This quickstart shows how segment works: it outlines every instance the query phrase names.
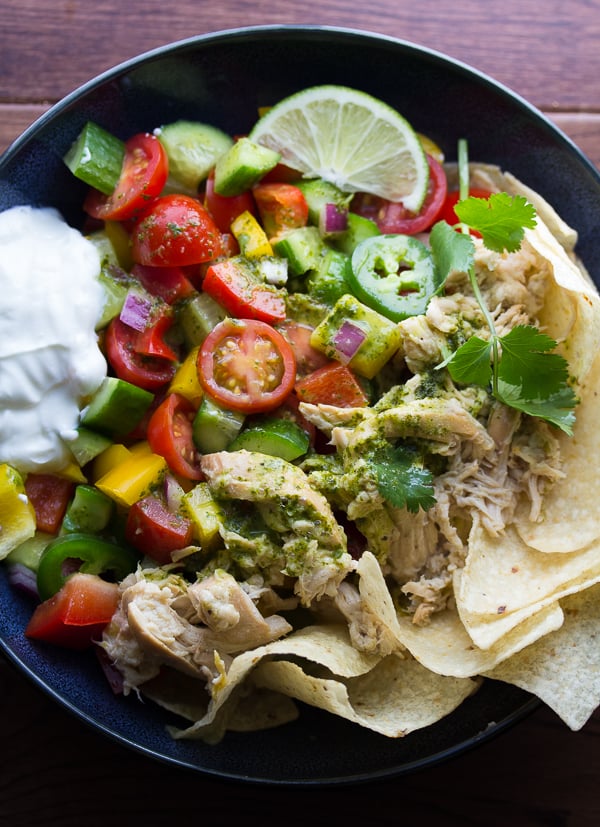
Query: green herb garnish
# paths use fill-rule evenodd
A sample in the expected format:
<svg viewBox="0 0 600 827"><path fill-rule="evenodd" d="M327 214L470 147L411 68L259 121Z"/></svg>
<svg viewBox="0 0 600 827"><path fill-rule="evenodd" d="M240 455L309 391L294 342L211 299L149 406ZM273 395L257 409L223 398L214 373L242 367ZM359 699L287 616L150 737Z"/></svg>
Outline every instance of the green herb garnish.
<svg viewBox="0 0 600 827"><path fill-rule="evenodd" d="M382 452L370 464L375 473L379 492L391 505L397 508L405 508L415 514L421 506L426 511L435 504L432 473L423 466L422 458L416 450L411 446L405 444L394 447L390 446L388 450Z"/></svg>

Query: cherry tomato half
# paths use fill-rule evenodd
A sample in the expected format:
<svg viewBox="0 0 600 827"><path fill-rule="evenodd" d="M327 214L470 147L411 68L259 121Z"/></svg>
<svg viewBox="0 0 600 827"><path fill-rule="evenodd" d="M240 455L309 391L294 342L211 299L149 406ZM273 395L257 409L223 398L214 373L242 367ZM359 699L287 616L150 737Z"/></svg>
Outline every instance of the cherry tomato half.
<svg viewBox="0 0 600 827"><path fill-rule="evenodd" d="M166 153L160 141L154 136L148 133L141 133L129 139L125 145L125 154L120 179L112 195L106 195L96 190L90 190L84 202L84 210L92 217L103 220L126 220L131 218L138 212L147 207L149 200L159 195L165 185L168 175L168 161Z"/></svg>
<svg viewBox="0 0 600 827"><path fill-rule="evenodd" d="M115 317L107 327L104 340L107 358L118 377L147 390L154 391L158 390L170 381L175 373L176 363L171 360L158 356L151 356L140 354L136 349L138 339L140 335L137 331L122 322L119 317Z"/></svg>
<svg viewBox="0 0 600 827"><path fill-rule="evenodd" d="M193 265L205 262L217 257L222 253L221 233L210 214L196 199L186 195L172 194L156 198L140 216L132 231L132 258L138 264L167 267Z"/></svg>
<svg viewBox="0 0 600 827"><path fill-rule="evenodd" d="M205 392L224 407L248 413L255 413L269 411L280 405L293 389L296 376L296 364L292 348L280 333L266 323L256 320L239 320L228 318L218 324L205 339L198 354L198 378Z"/></svg>
<svg viewBox="0 0 600 827"><path fill-rule="evenodd" d="M199 480L204 478L199 464L200 456L193 442L192 424L196 411L193 405L184 397L176 393L170 393L153 413L148 423L147 430L147 439L153 452L165 458L171 470L176 474L190 480Z"/></svg>
<svg viewBox="0 0 600 827"><path fill-rule="evenodd" d="M439 219L445 220L450 226L454 226L460 223L460 220L456 214L454 208L460 199L460 195L458 191L452 191L447 193ZM480 188L469 188L469 197L488 199L491 195L491 191Z"/></svg>
<svg viewBox="0 0 600 827"><path fill-rule="evenodd" d="M254 215L256 214L256 206L251 192L248 190L238 195L232 196L224 196L215 192L214 187L214 172L208 176L205 187L205 194L204 203L220 230L224 233L229 233L231 224L237 216L246 211Z"/></svg>
<svg viewBox="0 0 600 827"><path fill-rule="evenodd" d="M266 183L262 182L254 187L253 193L262 224L270 239L283 231L305 226L308 222L309 212L307 201L302 191L296 185L280 182Z"/></svg>
<svg viewBox="0 0 600 827"><path fill-rule="evenodd" d="M436 159L429 155L427 157L430 171L428 191L423 204L419 213L411 213L400 203L392 202L365 194L358 194L352 201L351 210L374 221L378 226L381 232L385 234L399 234L414 235L428 230L439 217L445 202L447 191L447 180L443 167Z"/></svg>

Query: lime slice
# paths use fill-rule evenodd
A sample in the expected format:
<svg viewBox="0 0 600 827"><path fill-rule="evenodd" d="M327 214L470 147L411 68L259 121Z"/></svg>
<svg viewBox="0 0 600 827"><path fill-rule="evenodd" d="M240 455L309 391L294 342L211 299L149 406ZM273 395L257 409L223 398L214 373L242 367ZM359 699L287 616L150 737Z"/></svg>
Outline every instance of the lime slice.
<svg viewBox="0 0 600 827"><path fill-rule="evenodd" d="M402 204L414 213L420 209L427 191L429 172L426 156L418 136L405 118L387 104L363 92L338 85L325 85L308 88L282 100L264 114L250 133L250 139L280 153L282 162L310 178L323 178L346 192L367 192Z"/></svg>
<svg viewBox="0 0 600 827"><path fill-rule="evenodd" d="M34 535L36 527L35 512L26 495L23 480L17 471L6 464L0 464L0 559L4 558L15 548Z"/></svg>

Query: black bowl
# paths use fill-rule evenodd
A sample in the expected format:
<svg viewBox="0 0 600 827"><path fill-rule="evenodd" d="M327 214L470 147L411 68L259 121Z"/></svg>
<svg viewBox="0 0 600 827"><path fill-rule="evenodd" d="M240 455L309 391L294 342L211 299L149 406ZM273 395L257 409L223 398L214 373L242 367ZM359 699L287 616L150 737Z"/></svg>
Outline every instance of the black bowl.
<svg viewBox="0 0 600 827"><path fill-rule="evenodd" d="M91 118L122 138L180 118L203 120L232 133L242 133L253 125L259 108L307 86L330 83L357 87L391 103L420 131L437 141L451 160L460 137L468 139L470 158L503 166L544 196L579 233L578 252L596 282L600 284L600 176L593 166L564 134L527 102L481 73L431 50L372 33L321 27L268 26L208 34L165 46L122 64L80 88L48 111L13 144L0 160L0 209L24 203L55 206L74 227L82 224L81 202L86 188L74 179L60 160L86 121ZM438 762L478 744L524 717L538 702L516 687L489 681L459 709L435 725L401 739L388 739L308 707L302 707L299 722L255 734L230 734L217 746L170 739L164 725L175 720L152 704L113 695L92 653L74 653L27 641L22 633L32 609L31 601L11 590L0 566L0 645L8 657L43 690L97 730L136 750L165 761L223 778L275 784L340 784L401 775Z"/></svg>

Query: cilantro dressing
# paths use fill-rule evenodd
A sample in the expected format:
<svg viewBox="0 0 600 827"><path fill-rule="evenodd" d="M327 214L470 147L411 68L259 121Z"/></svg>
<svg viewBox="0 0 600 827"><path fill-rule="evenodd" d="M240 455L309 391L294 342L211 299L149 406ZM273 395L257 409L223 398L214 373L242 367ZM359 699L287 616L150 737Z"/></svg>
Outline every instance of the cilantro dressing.
<svg viewBox="0 0 600 827"><path fill-rule="evenodd" d="M62 220L56 209L19 206L0 213L0 420L0 461L8 463L23 473L61 470L72 460L67 443L74 438L82 401L96 390L106 374L106 362L98 346L95 325L103 307L103 292L97 280L100 264L95 246Z"/></svg>

